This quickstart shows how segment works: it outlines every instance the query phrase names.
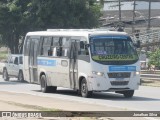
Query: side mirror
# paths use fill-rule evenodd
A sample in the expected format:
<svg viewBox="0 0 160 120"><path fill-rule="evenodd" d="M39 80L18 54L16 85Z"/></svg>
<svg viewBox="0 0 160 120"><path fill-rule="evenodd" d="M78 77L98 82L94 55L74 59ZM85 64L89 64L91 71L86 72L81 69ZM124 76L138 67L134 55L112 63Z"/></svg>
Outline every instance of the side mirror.
<svg viewBox="0 0 160 120"><path fill-rule="evenodd" d="M83 41L80 41L80 49L84 49L85 45Z"/></svg>
<svg viewBox="0 0 160 120"><path fill-rule="evenodd" d="M90 46L90 44L85 44L85 48L89 48Z"/></svg>

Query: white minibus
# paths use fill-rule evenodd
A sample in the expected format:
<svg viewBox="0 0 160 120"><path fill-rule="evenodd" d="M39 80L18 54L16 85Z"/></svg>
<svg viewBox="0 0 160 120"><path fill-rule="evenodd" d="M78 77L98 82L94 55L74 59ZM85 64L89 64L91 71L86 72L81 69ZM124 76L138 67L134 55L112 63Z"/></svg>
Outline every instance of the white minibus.
<svg viewBox="0 0 160 120"><path fill-rule="evenodd" d="M57 87L61 87L70 88L78 91L84 97L90 97L93 92L97 92L106 91L119 93L124 95L124 97L132 97L135 91L138 87L140 83L140 66L139 57L137 53L135 45L130 37L127 33L123 32L101 30L85 29L78 29L80 30L72 29L49 29L46 31L41 31L31 32L27 33L25 38L23 50L23 55L24 67L23 65L24 80L25 80L31 83L35 83L40 84L42 92L55 92L57 89Z"/></svg>

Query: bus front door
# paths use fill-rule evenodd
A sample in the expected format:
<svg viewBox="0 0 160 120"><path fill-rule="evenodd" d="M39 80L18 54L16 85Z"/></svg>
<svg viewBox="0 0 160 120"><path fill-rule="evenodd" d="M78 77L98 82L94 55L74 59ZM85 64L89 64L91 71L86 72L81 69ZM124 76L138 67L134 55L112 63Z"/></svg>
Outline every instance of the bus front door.
<svg viewBox="0 0 160 120"><path fill-rule="evenodd" d="M38 47L39 46L38 42L39 44L38 39L32 38L30 50L29 57L29 72L30 76L29 74L30 78L30 82L33 83L37 83L38 82L38 78L37 65L37 61Z"/></svg>
<svg viewBox="0 0 160 120"><path fill-rule="evenodd" d="M70 55L70 60L69 71L70 85L71 88L76 89L77 85L78 85L77 80L78 82L78 67L77 60L78 52L77 45L77 41L76 40L72 42L71 41Z"/></svg>

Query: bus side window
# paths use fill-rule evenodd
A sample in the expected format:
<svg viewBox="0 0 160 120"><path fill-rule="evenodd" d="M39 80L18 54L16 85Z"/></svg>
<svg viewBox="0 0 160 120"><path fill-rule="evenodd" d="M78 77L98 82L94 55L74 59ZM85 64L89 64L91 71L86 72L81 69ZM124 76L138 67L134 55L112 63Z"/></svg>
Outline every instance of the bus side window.
<svg viewBox="0 0 160 120"><path fill-rule="evenodd" d="M50 44L48 48L48 56L53 56L53 52L52 48L53 44L53 38L51 37L49 37Z"/></svg>
<svg viewBox="0 0 160 120"><path fill-rule="evenodd" d="M60 37L58 42L58 46L56 48L56 52L57 56L62 56L62 37Z"/></svg>
<svg viewBox="0 0 160 120"><path fill-rule="evenodd" d="M61 38L57 37L53 37L51 45L51 48L52 56L58 56L58 51L57 53L59 46L59 39Z"/></svg>
<svg viewBox="0 0 160 120"><path fill-rule="evenodd" d="M70 38L67 37L63 37L62 40L62 56L67 57L69 53L67 52L69 52Z"/></svg>
<svg viewBox="0 0 160 120"><path fill-rule="evenodd" d="M53 46L53 56L60 56L67 57L69 53L67 52L69 51L70 39L67 37L62 37L58 39L58 42L56 38L54 38L56 39L52 41L54 41Z"/></svg>
<svg viewBox="0 0 160 120"><path fill-rule="evenodd" d="M30 44L31 40L29 36L27 36L26 39L24 49L25 47L24 52L25 57L26 56L30 56L29 55Z"/></svg>
<svg viewBox="0 0 160 120"><path fill-rule="evenodd" d="M51 41L50 37L44 37L44 39L42 47L42 53L40 53L44 56L49 56L50 47L51 45Z"/></svg>
<svg viewBox="0 0 160 120"><path fill-rule="evenodd" d="M89 53L88 49L86 45L87 43L84 41L80 41L79 45L80 47L78 53L80 55L89 55Z"/></svg>

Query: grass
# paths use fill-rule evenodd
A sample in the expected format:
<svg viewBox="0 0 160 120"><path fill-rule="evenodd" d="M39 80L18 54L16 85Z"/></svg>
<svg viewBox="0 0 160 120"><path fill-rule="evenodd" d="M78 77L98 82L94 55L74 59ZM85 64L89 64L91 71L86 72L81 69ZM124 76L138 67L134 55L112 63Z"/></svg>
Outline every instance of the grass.
<svg viewBox="0 0 160 120"><path fill-rule="evenodd" d="M62 110L52 108L48 108L35 105L30 105L26 104L18 103L12 101L8 101L0 100L0 102L6 103L10 105L12 105L16 107L16 106L28 109L32 109L36 111L52 112L59 112L64 110ZM78 117L74 116L72 118L72 115L75 115L71 112L69 113L65 114L70 116L69 117L67 116L65 117L69 119L67 120L97 120L99 117L98 118L94 117L84 117L78 116L80 117L76 116ZM55 116L54 118L56 118Z"/></svg>
<svg viewBox="0 0 160 120"><path fill-rule="evenodd" d="M6 103L14 106L18 106L23 108L36 110L39 111L62 111L57 109L52 108L48 108L35 105L30 105L18 103L11 101L6 101L0 100L0 102Z"/></svg>
<svg viewBox="0 0 160 120"><path fill-rule="evenodd" d="M6 51L0 51L0 61L6 60L7 58L8 52Z"/></svg>
<svg viewBox="0 0 160 120"><path fill-rule="evenodd" d="M147 79L140 81L143 83L140 85L146 86L159 87L160 87L160 80L148 80L150 79L146 80Z"/></svg>

